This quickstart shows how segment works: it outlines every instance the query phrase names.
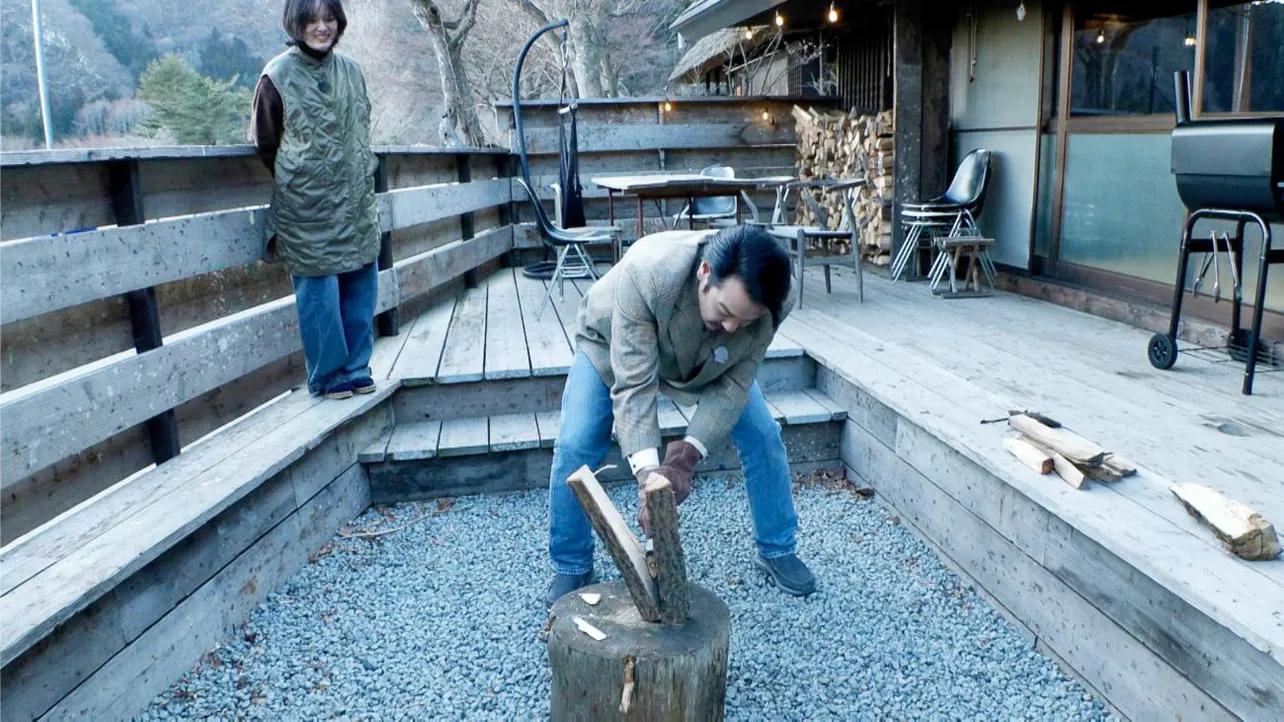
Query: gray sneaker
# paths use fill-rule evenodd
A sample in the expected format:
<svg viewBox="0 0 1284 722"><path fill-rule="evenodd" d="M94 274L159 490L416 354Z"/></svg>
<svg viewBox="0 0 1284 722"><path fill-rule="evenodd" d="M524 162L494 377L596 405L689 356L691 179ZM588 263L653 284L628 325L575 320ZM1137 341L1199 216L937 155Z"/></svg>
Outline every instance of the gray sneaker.
<svg viewBox="0 0 1284 722"><path fill-rule="evenodd" d="M571 574L557 574L550 584L545 596L546 607L550 607L564 596L590 584L594 581L594 574L592 570L587 573L579 575Z"/></svg>
<svg viewBox="0 0 1284 722"><path fill-rule="evenodd" d="M794 596L804 597L813 593L816 588L815 577L805 564L794 554L790 554L783 556L765 560L760 554L756 557L755 564L758 568L766 572L773 583L783 591Z"/></svg>

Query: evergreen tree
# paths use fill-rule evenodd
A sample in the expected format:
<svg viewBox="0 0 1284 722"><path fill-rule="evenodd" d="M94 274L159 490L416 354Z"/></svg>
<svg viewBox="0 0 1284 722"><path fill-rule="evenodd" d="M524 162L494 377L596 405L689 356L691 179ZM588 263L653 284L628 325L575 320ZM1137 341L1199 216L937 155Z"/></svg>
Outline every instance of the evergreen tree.
<svg viewBox="0 0 1284 722"><path fill-rule="evenodd" d="M199 66L202 73L216 79L234 82L238 85L252 89L266 61L252 54L244 40L238 37L222 36L217 29L211 29L210 33L202 42L199 48Z"/></svg>
<svg viewBox="0 0 1284 722"><path fill-rule="evenodd" d="M144 131L154 134L170 134L178 143L207 145L244 143L244 123L250 102L250 91L235 87L233 83L205 77L189 66L177 55L169 54L150 63L140 78L138 96L152 107L153 115L144 125Z"/></svg>
<svg viewBox="0 0 1284 722"><path fill-rule="evenodd" d="M101 38L109 53L129 71L132 78L137 78L150 62L159 56L154 42L149 32L142 35L135 32L128 18L117 9L113 0L71 0L71 5L90 21L96 34Z"/></svg>

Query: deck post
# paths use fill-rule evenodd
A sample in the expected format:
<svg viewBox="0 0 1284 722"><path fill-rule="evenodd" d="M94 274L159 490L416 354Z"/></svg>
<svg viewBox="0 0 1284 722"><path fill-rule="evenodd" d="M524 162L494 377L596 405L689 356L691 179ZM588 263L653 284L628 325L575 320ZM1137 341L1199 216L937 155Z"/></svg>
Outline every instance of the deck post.
<svg viewBox="0 0 1284 722"><path fill-rule="evenodd" d="M471 155L464 153L460 153L455 156L458 182L462 184L471 182ZM474 218L474 213L470 211L459 215L460 227L460 238L466 241L475 237ZM477 284L476 269L470 269L463 274L465 288L475 288Z"/></svg>
<svg viewBox="0 0 1284 722"><path fill-rule="evenodd" d="M906 237L900 219L900 204L906 202L923 202L943 192L949 180L949 58L954 17L952 13L942 12L925 0L896 0L894 12L894 89L893 93L896 159L893 201L893 239L891 253L894 259ZM912 260L906 272L909 278L920 276L918 258Z"/></svg>
<svg viewBox="0 0 1284 722"><path fill-rule="evenodd" d="M136 159L110 161L108 170L112 202L117 226L141 225L145 220L139 165ZM140 354L159 348L163 343L155 287L149 287L125 293L135 349ZM146 426L154 462L158 465L178 455L181 449L175 413L172 408L148 420Z"/></svg>
<svg viewBox="0 0 1284 722"><path fill-rule="evenodd" d="M376 336L394 336L399 334L399 310L395 306L376 316ZM380 236L380 248L377 263L377 270L382 271L394 268L394 260L391 245L391 231L383 231ZM378 164L375 175L375 193L385 193L388 189L387 157L381 153L378 157Z"/></svg>

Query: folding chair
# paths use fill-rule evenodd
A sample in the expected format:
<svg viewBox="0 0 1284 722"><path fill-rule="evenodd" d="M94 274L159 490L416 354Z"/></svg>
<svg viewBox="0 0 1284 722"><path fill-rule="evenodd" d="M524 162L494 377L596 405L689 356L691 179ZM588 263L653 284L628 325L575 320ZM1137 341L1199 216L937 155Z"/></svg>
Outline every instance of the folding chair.
<svg viewBox="0 0 1284 722"><path fill-rule="evenodd" d="M757 219L757 210L742 190L739 195L697 198L692 199L689 203L685 203L682 208L673 218L672 228L676 229L681 221L685 219L693 228L695 222L703 222L710 226L724 226L734 223L737 216L737 203L745 201L753 217ZM728 166L712 165L701 170L700 175L713 178L723 178L732 179L736 177L735 170Z"/></svg>

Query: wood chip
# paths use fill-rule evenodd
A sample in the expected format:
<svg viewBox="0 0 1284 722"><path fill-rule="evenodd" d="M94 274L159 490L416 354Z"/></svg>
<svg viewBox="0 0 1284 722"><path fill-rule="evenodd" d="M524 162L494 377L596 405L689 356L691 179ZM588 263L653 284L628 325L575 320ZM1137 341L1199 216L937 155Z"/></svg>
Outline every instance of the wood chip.
<svg viewBox="0 0 1284 722"><path fill-rule="evenodd" d="M1256 561L1273 559L1280 553L1281 547L1273 525L1253 509L1235 500L1226 497L1210 487L1193 483L1177 483L1170 488L1191 515L1208 525L1228 551L1244 559Z"/></svg>
<svg viewBox="0 0 1284 722"><path fill-rule="evenodd" d="M580 596L583 601L591 606L597 605L601 599L601 593L581 593Z"/></svg>
<svg viewBox="0 0 1284 722"><path fill-rule="evenodd" d="M573 621L580 630L596 641L601 641L606 639L607 635L597 628L579 616L574 616Z"/></svg>

